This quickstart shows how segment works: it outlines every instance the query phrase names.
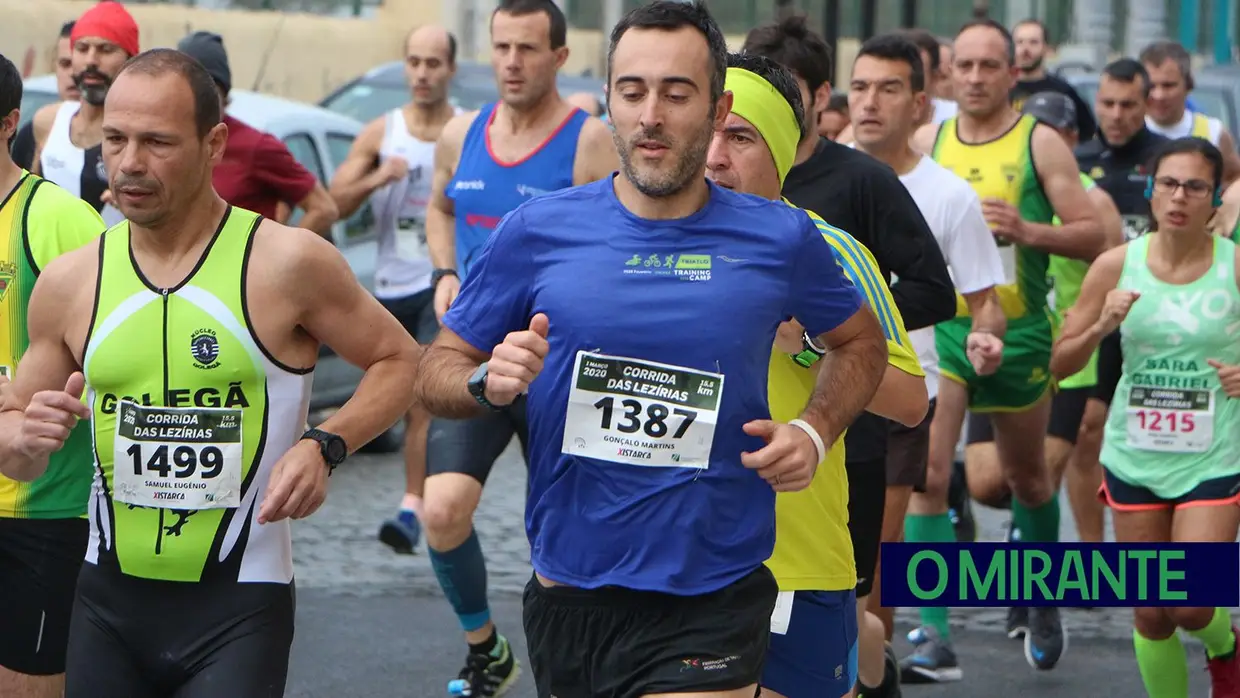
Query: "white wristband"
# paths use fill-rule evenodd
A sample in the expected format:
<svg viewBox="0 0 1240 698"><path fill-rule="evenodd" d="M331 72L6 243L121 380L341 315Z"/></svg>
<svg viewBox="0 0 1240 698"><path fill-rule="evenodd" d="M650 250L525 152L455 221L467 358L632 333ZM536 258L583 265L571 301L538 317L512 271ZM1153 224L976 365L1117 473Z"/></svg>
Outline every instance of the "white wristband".
<svg viewBox="0 0 1240 698"><path fill-rule="evenodd" d="M825 458L827 454L826 447L822 438L814 428L808 423L801 419L794 419L787 424L799 428L809 435L816 447L818 455L818 461L815 465L820 464Z"/></svg>

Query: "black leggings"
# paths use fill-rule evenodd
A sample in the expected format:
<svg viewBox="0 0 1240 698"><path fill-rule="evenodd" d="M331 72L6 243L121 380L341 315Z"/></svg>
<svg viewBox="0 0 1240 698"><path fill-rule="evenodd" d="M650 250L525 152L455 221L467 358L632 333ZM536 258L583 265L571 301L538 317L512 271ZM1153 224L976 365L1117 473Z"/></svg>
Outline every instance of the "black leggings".
<svg viewBox="0 0 1240 698"><path fill-rule="evenodd" d="M89 563L83 566L70 628L66 673L66 698L283 698L294 626L295 591L292 584L256 583L201 584L157 581L124 576L114 569Z"/></svg>

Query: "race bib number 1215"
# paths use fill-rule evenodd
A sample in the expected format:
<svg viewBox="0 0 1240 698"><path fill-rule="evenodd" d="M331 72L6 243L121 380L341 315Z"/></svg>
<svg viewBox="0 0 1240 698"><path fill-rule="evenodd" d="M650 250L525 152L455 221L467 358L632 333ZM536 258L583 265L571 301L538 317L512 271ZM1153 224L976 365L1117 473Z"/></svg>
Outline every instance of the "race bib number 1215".
<svg viewBox="0 0 1240 698"><path fill-rule="evenodd" d="M724 383L724 375L670 365L580 351L577 355L569 397L562 449L563 453L619 463L657 467L683 467L704 469L708 466Z"/></svg>

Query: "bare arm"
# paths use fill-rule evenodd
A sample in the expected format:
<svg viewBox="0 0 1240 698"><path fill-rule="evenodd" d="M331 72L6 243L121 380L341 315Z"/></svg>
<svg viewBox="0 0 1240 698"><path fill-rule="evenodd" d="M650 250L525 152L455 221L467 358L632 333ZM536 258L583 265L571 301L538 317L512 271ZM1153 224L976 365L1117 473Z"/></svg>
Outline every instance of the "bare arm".
<svg viewBox="0 0 1240 698"><path fill-rule="evenodd" d="M1223 128L1220 134L1218 146L1223 156L1224 166L1223 184L1225 187L1240 179L1240 156L1237 152L1234 138L1227 129Z"/></svg>
<svg viewBox="0 0 1240 698"><path fill-rule="evenodd" d="M972 321L971 332L987 332L1002 339L1006 332L1006 319L999 302L997 294L993 287L974 292L975 293L962 294L968 307Z"/></svg>
<svg viewBox="0 0 1240 698"><path fill-rule="evenodd" d="M587 119L581 129L574 166L573 182L576 186L603 179L610 176L619 169L619 157L609 127L598 119Z"/></svg>
<svg viewBox="0 0 1240 698"><path fill-rule="evenodd" d="M385 183L384 173L381 167L376 167L386 119L382 117L369 123L354 141L348 155L331 179L330 193L342 219L352 216L373 193L377 189Z"/></svg>
<svg viewBox="0 0 1240 698"><path fill-rule="evenodd" d="M481 364L489 359L489 354L479 351L446 326L441 328L436 338L423 354L418 370L417 397L431 414L454 419L463 419L479 415L485 410L470 393L467 386L469 379Z"/></svg>
<svg viewBox="0 0 1240 698"><path fill-rule="evenodd" d="M339 218L339 211L333 198L321 184L316 184L309 194L296 204L304 213L298 225L316 233L327 240L332 240L332 226Z"/></svg>
<svg viewBox="0 0 1240 698"><path fill-rule="evenodd" d="M41 176L41 153L54 122L61 103L57 102L40 108L35 114L32 120L35 146L32 164L30 171Z"/></svg>
<svg viewBox="0 0 1240 698"><path fill-rule="evenodd" d="M284 285L290 297L298 299L299 326L350 364L364 369L365 373L354 394L337 413L324 422L323 429L341 436L352 452L368 443L388 429L406 413L414 400L413 390L420 348L394 317L381 306L359 283L344 258L329 242L296 229L284 229L282 246L290 260L284 270Z"/></svg>
<svg viewBox="0 0 1240 698"><path fill-rule="evenodd" d="M1063 328L1053 347L1050 370L1057 379L1067 378L1082 370L1109 330L1099 322L1108 291L1116 288L1122 272L1127 246L1123 245L1103 254L1091 265L1083 281L1077 301L1068 312Z"/></svg>
<svg viewBox="0 0 1240 698"><path fill-rule="evenodd" d="M1236 229L1238 220L1240 220L1240 180L1226 187L1223 196L1223 204L1217 210L1210 223L1211 231L1216 235L1230 238Z"/></svg>
<svg viewBox="0 0 1240 698"><path fill-rule="evenodd" d="M1096 186L1086 192L1098 213L1105 238L1106 250L1124 244L1124 237L1122 217L1112 197L1101 187Z"/></svg>
<svg viewBox="0 0 1240 698"><path fill-rule="evenodd" d="M932 155L935 141L936 141L939 129L939 124L930 123L922 126L917 129L910 141L910 145L913 149L928 155Z"/></svg>
<svg viewBox="0 0 1240 698"><path fill-rule="evenodd" d="M1070 258L1091 261L1106 249L1106 237L1098 214L1081 183L1077 161L1065 141L1049 127L1038 125L1034 130L1031 147L1036 169L1044 191L1062 224L1058 225L1024 222L1025 234L1017 242L1054 254Z"/></svg>
<svg viewBox="0 0 1240 698"><path fill-rule="evenodd" d="M4 403L0 411L0 472L13 480L32 481L44 474L48 465L48 457L32 458L16 447L26 418L24 411L38 392L63 390L70 374L81 369L66 340L68 319L76 315L65 310L72 307L83 286L77 280L88 274L79 251L56 259L44 269L34 287L28 306L28 332L30 341L11 383L6 386ZM97 242L86 246L89 254L98 255ZM87 290L93 295L93 282Z"/></svg>
<svg viewBox="0 0 1240 698"><path fill-rule="evenodd" d="M814 390L801 417L814 428L826 444L833 444L840 435L872 401L880 385L888 359L886 340L876 317L868 307L862 307L841 325L817 338L819 344L830 349L821 362Z"/></svg>
<svg viewBox="0 0 1240 698"><path fill-rule="evenodd" d="M455 213L453 200L446 195L447 187L455 175L461 148L465 135L478 112L469 112L455 117L445 126L435 149L434 166L430 203L427 208L426 232L428 248L434 267L440 269L456 269L455 237Z"/></svg>
<svg viewBox="0 0 1240 698"><path fill-rule="evenodd" d="M865 411L895 421L909 428L919 425L924 419L928 410L929 400L924 376L915 376L889 364L887 364L877 391Z"/></svg>

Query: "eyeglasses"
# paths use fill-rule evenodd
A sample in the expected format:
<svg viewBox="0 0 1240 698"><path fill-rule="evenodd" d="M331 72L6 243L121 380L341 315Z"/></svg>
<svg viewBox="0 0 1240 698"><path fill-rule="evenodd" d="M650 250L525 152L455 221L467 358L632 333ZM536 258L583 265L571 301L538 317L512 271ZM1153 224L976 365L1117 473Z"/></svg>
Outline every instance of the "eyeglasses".
<svg viewBox="0 0 1240 698"><path fill-rule="evenodd" d="M1213 191L1213 186L1208 182L1198 179L1183 181L1167 176L1163 176L1154 179L1154 192L1173 196L1177 190L1182 188L1187 198L1200 199L1209 197Z"/></svg>

